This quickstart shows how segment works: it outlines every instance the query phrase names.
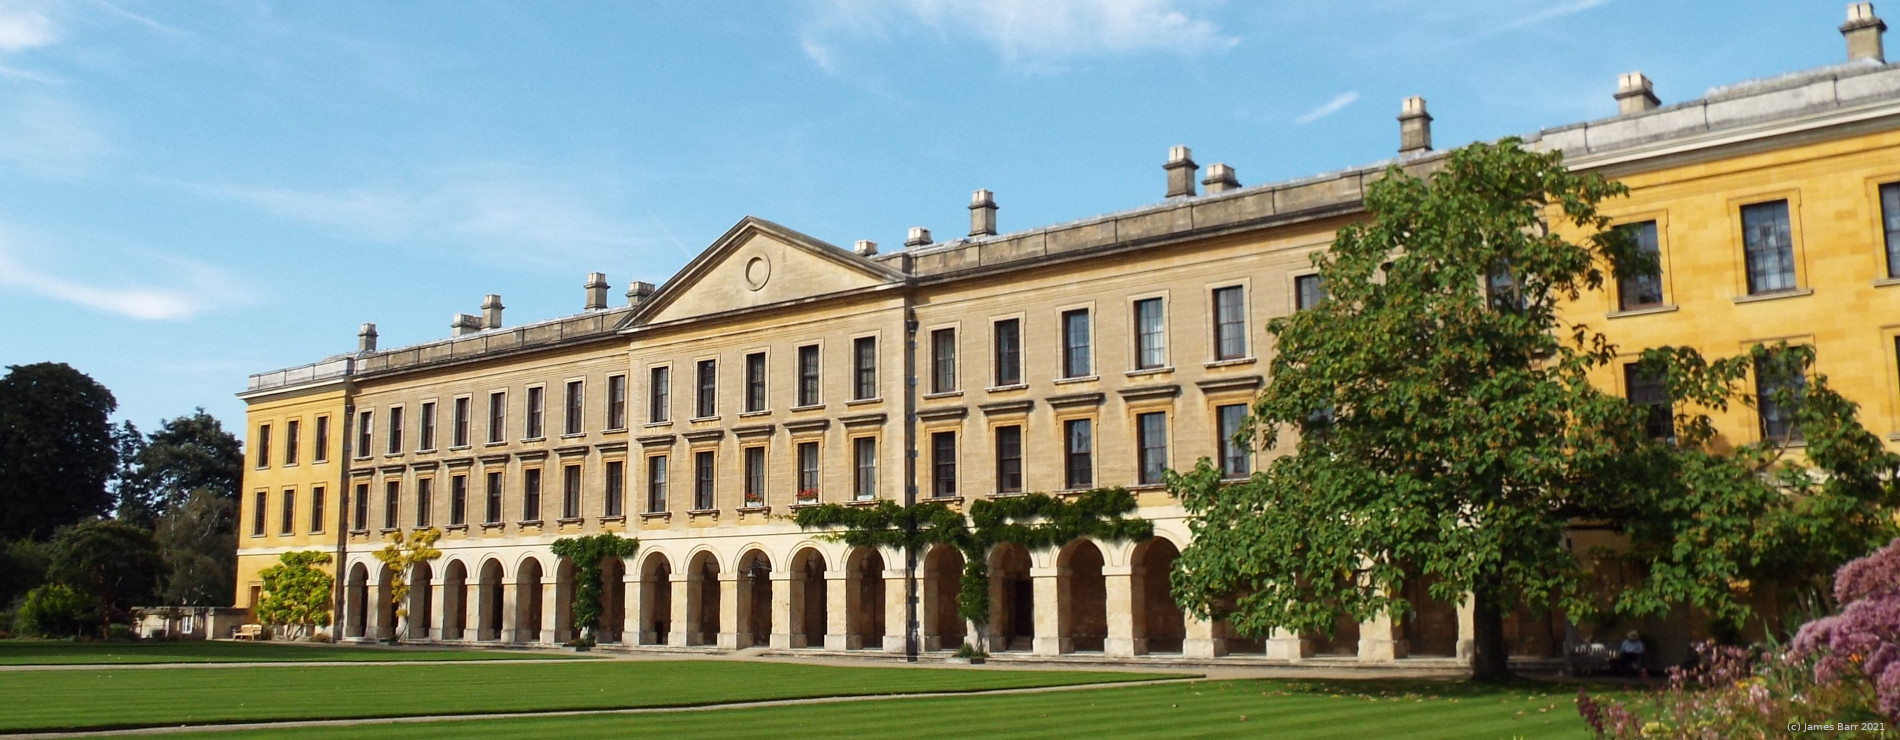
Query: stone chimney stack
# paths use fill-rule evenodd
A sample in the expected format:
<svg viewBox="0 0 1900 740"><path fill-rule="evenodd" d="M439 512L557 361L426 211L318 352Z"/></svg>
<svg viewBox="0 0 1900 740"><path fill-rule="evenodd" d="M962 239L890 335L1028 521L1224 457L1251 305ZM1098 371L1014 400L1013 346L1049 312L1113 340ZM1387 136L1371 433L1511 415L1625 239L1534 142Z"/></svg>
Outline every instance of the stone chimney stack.
<svg viewBox="0 0 1900 740"><path fill-rule="evenodd" d="M904 245L907 248L925 246L932 243L932 237L928 228L922 227L910 227L906 241Z"/></svg>
<svg viewBox="0 0 1900 740"><path fill-rule="evenodd" d="M1229 191L1241 187L1233 168L1223 163L1216 163L1208 166L1207 175L1202 181L1207 193L1211 195Z"/></svg>
<svg viewBox="0 0 1900 740"><path fill-rule="evenodd" d="M998 208L992 192L985 188L974 191L969 208L971 212L971 226L969 235L973 237L997 235L997 226L996 215Z"/></svg>
<svg viewBox="0 0 1900 740"><path fill-rule="evenodd" d="M1434 118L1428 113L1425 98L1414 96L1405 99L1402 104L1402 111L1398 118L1400 125L1401 140L1399 154L1406 155L1432 151L1431 123Z"/></svg>
<svg viewBox="0 0 1900 740"><path fill-rule="evenodd" d="M496 294L487 294L482 304L482 329L495 329L502 328L502 312L504 308L500 296Z"/></svg>
<svg viewBox="0 0 1900 740"><path fill-rule="evenodd" d="M362 323L358 333L359 343L358 352L376 352L378 335L375 323Z"/></svg>
<svg viewBox="0 0 1900 740"><path fill-rule="evenodd" d="M1185 146L1175 146L1170 148L1167 162L1163 165L1167 175L1167 198L1192 197L1196 195L1194 178L1198 167L1191 157L1191 150Z"/></svg>
<svg viewBox="0 0 1900 740"><path fill-rule="evenodd" d="M1614 96L1619 108L1619 115L1628 115L1656 109L1660 106L1660 101L1654 94L1652 81L1639 71L1621 75L1619 79L1618 88Z"/></svg>
<svg viewBox="0 0 1900 740"><path fill-rule="evenodd" d="M654 294L656 288L652 283L643 281L632 281L626 295L629 306L640 306Z"/></svg>
<svg viewBox="0 0 1900 740"><path fill-rule="evenodd" d="M480 332L482 328L482 321L480 317L469 314L457 313L452 317L451 328L453 337L461 337Z"/></svg>
<svg viewBox="0 0 1900 740"><path fill-rule="evenodd" d="M870 257L875 256L878 252L878 247L877 242L870 240L856 240L854 247L855 253L861 256Z"/></svg>
<svg viewBox="0 0 1900 740"><path fill-rule="evenodd" d="M1876 16L1873 4L1869 2L1857 2L1847 5L1848 17L1846 23L1838 29L1846 39L1849 62L1870 60L1884 64L1883 34L1887 29L1886 23Z"/></svg>
<svg viewBox="0 0 1900 740"><path fill-rule="evenodd" d="M603 272L589 272L588 280L584 287L586 294L586 299L584 310L591 311L602 310L607 307L607 292L610 287Z"/></svg>

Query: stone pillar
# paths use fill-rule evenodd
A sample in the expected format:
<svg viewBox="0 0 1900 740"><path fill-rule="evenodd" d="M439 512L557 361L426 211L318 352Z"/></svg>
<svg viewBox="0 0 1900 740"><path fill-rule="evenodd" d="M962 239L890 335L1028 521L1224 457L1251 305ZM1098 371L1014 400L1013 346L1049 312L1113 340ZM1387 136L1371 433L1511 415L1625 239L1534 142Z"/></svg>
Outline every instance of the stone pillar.
<svg viewBox="0 0 1900 740"><path fill-rule="evenodd" d="M1295 662L1313 656L1313 646L1311 640L1303 639L1296 633L1276 627L1266 641L1266 658Z"/></svg>
<svg viewBox="0 0 1900 740"><path fill-rule="evenodd" d="M557 644L560 640L559 630L561 605L559 584L553 579L544 578L541 584L542 593L541 602L541 629L537 638L538 643Z"/></svg>
<svg viewBox="0 0 1900 740"><path fill-rule="evenodd" d="M723 573L718 576L719 580L721 613L718 618L722 629L716 639L716 647L728 650L737 649L740 628L741 598L749 599L749 589L740 589L740 576L735 573Z"/></svg>
<svg viewBox="0 0 1900 740"><path fill-rule="evenodd" d="M440 580L432 580L430 587L430 598L434 606L431 610L430 619L425 639L432 641L440 641L446 636L447 618L450 604L449 593L444 583Z"/></svg>
<svg viewBox="0 0 1900 740"><path fill-rule="evenodd" d="M637 570L624 570L622 579L623 597L621 606L623 613L620 628L619 644L632 646L644 643L643 635L642 614L644 603L644 584Z"/></svg>
<svg viewBox="0 0 1900 740"><path fill-rule="evenodd" d="M383 594L386 587L381 581L374 581L369 583L365 590L368 603L364 611L365 617L365 626L364 637L372 641L381 640L385 613L383 605Z"/></svg>
<svg viewBox="0 0 1900 740"><path fill-rule="evenodd" d="M1030 571L1034 594L1034 625L1033 654L1041 656L1054 656L1073 651L1072 641L1061 632L1067 621L1062 616L1070 601L1059 568L1041 568L1032 567Z"/></svg>
<svg viewBox="0 0 1900 740"><path fill-rule="evenodd" d="M793 627L794 616L802 623L804 594L800 592L795 600L792 585L793 573L773 570L769 576L772 584L771 623L768 644L773 649L790 649L796 647L805 647L802 625L796 631Z"/></svg>
<svg viewBox="0 0 1900 740"><path fill-rule="evenodd" d="M1215 637L1215 622L1190 616L1185 619L1185 638L1183 644L1183 657L1189 659L1211 659L1227 654L1225 641Z"/></svg>
<svg viewBox="0 0 1900 740"><path fill-rule="evenodd" d="M497 637L498 641L504 643L515 643L519 641L516 632L518 625L518 593L517 584L511 579L502 579L500 583L501 598L496 608L500 610L501 624Z"/></svg>
<svg viewBox="0 0 1900 740"><path fill-rule="evenodd" d="M1469 593L1465 593L1457 608L1457 612L1459 636L1456 645L1456 657L1462 660L1469 660L1475 652L1475 597Z"/></svg>
<svg viewBox="0 0 1900 740"><path fill-rule="evenodd" d="M883 652L891 654L906 654L906 605L905 570L901 568L883 570L885 581L885 629L886 633L883 646Z"/></svg>
<svg viewBox="0 0 1900 740"><path fill-rule="evenodd" d="M1145 632L1142 628L1141 615L1136 613L1134 590L1134 566L1113 566L1105 565L1102 570L1105 584L1105 605L1107 633L1104 644L1104 657L1129 657L1146 653Z"/></svg>
<svg viewBox="0 0 1900 740"><path fill-rule="evenodd" d="M1404 640L1395 621L1389 613L1382 613L1360 624L1360 639L1358 645L1358 659L1362 662L1388 663L1408 656L1408 646Z"/></svg>
<svg viewBox="0 0 1900 740"><path fill-rule="evenodd" d="M695 627L698 615L689 598L690 579L682 573L673 576L669 584L672 592L669 632L665 639L668 646L683 647L689 645L689 636Z"/></svg>
<svg viewBox="0 0 1900 740"><path fill-rule="evenodd" d="M862 649L864 636L850 633L848 581L849 570L826 570L825 575L827 606L826 614L827 622L823 645L824 650L835 651ZM879 608L883 605L863 605L866 610Z"/></svg>

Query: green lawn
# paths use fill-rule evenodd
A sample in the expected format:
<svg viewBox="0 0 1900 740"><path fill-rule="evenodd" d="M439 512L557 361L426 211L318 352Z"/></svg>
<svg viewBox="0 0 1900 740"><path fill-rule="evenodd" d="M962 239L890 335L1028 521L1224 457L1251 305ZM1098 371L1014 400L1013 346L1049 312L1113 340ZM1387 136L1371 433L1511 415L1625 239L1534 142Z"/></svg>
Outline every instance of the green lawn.
<svg viewBox="0 0 1900 740"><path fill-rule="evenodd" d="M1019 695L861 701L800 706L673 713L392 724L193 735L220 740L250 738L480 738L484 740L536 740L553 737L756 738L771 740L806 737L843 738L1249 737L1370 739L1392 737L1423 739L1509 738L1587 740L1591 735L1577 715L1571 693L1559 687L1528 685L1490 688L1423 682L1295 682L1262 680L1202 682Z"/></svg>
<svg viewBox="0 0 1900 740"><path fill-rule="evenodd" d="M174 642L87 642L24 640L0 640L0 665L137 664L168 663L367 661L464 660L502 660L532 658L567 657L560 655L486 650L383 648L249 642L182 641Z"/></svg>
<svg viewBox="0 0 1900 740"><path fill-rule="evenodd" d="M551 663L481 662L439 665L285 666L206 669L84 669L49 671L0 671L0 731L106 728L284 719L308 719L688 705L780 698L865 695L935 691L964 691L1155 678L1154 674L1060 671L965 670L899 667L836 667L783 663L726 661L626 661L596 660Z"/></svg>

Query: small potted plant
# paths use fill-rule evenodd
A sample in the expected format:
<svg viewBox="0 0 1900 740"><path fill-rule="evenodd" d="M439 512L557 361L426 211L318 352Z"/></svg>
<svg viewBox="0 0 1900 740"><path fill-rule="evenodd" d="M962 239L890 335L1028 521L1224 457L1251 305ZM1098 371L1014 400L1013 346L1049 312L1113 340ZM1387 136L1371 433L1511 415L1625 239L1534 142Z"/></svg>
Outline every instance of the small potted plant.
<svg viewBox="0 0 1900 740"><path fill-rule="evenodd" d="M585 631L581 636L567 642L565 646L576 652L589 652L596 644L590 629Z"/></svg>
<svg viewBox="0 0 1900 740"><path fill-rule="evenodd" d="M815 488L806 488L798 491L795 500L797 504L804 505L817 504L819 501L819 491Z"/></svg>
<svg viewBox="0 0 1900 740"><path fill-rule="evenodd" d="M947 661L954 664L979 665L985 664L988 656L986 652L972 644L967 642L960 645L954 656Z"/></svg>

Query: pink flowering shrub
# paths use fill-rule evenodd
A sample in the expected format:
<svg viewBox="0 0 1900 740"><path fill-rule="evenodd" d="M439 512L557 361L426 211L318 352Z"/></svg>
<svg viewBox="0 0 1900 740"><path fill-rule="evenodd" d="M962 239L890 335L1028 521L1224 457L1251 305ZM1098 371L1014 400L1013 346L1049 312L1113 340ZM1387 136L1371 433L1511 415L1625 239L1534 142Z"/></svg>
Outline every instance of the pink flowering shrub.
<svg viewBox="0 0 1900 740"><path fill-rule="evenodd" d="M1789 727L1879 721L1888 733L1900 722L1900 540L1842 567L1836 574L1835 595L1841 613L1804 624L1792 645L1781 650L1699 644L1697 669L1670 668L1668 687L1659 693L1622 702L1595 698L1580 690L1577 701L1580 715L1599 737L1620 740L1648 738L1708 739L1789 737ZM1833 737L1859 737L1862 732L1830 732Z"/></svg>

